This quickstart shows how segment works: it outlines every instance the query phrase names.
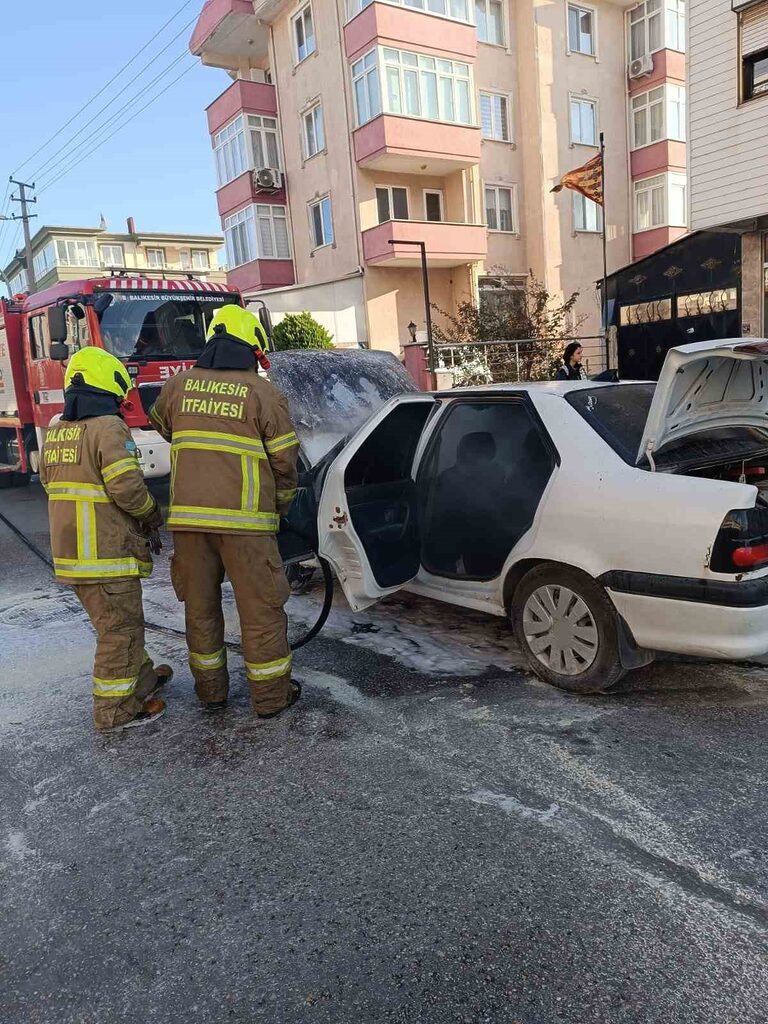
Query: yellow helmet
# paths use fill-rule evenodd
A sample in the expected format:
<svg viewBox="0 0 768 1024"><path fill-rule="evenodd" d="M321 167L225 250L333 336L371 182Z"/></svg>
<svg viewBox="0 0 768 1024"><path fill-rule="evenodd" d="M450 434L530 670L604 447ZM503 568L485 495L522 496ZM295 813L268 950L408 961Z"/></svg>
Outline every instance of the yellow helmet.
<svg viewBox="0 0 768 1024"><path fill-rule="evenodd" d="M110 393L122 401L132 386L131 379L123 364L113 355L100 348L94 347L87 347L80 350L70 359L66 369L64 382L66 388L81 381L75 381L75 377L80 376L83 384Z"/></svg>
<svg viewBox="0 0 768 1024"><path fill-rule="evenodd" d="M217 328L221 328L226 333L250 345L266 351L268 347L266 333L258 317L248 310L234 304L226 304L215 311L207 333L207 341L211 340L217 332Z"/></svg>

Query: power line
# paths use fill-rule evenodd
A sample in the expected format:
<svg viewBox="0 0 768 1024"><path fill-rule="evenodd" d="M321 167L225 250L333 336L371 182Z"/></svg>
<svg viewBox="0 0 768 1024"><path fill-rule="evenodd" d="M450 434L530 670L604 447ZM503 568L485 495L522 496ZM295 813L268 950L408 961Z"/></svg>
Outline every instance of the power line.
<svg viewBox="0 0 768 1024"><path fill-rule="evenodd" d="M15 175L58 137L97 99L133 64L141 54L147 50L151 45L193 0L187 0L160 28L113 76L101 89L97 92L64 124L16 168L13 174Z"/></svg>
<svg viewBox="0 0 768 1024"><path fill-rule="evenodd" d="M150 99L129 118L122 122L109 134L96 145L92 147L59 172L56 176L47 182L44 188L38 191L38 196L49 189L67 174L99 149L115 135L122 130L152 104L162 97L177 82L197 66L198 62L194 61L179 75L163 87L163 89Z"/></svg>
<svg viewBox="0 0 768 1024"><path fill-rule="evenodd" d="M71 149L70 153L65 156L67 160L79 146L81 142L77 139L70 139L61 146L41 165L30 175L34 180L44 176L44 172L63 151ZM139 70L134 78L134 82L138 81L144 73L156 62L160 55L166 52L172 45L189 27L195 19L185 24L178 33ZM140 93L128 100L124 100L123 95L119 94L111 99L104 105L83 125L79 128L79 132L83 132L91 125L118 100L123 104L128 104L134 99L143 94L143 89ZM189 52L185 49L176 60L150 82L148 88Z"/></svg>

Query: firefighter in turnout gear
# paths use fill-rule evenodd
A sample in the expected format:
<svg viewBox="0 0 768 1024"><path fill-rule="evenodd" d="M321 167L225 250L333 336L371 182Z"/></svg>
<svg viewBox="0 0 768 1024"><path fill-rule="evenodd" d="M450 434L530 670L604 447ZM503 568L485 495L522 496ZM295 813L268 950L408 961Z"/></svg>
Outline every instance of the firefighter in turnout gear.
<svg viewBox="0 0 768 1024"><path fill-rule="evenodd" d="M140 578L150 575L152 564L147 535L162 524L157 504L145 486L134 442L118 409L132 384L122 362L102 349L87 346L70 359L65 375L64 411L61 420L48 427L41 454L40 477L48 496L51 543L56 580L72 587L86 611L97 634L93 679L94 721L99 732L111 732L153 721L165 711L165 702L153 695L173 675L169 666L154 666L144 647L144 620Z"/></svg>
<svg viewBox="0 0 768 1024"><path fill-rule="evenodd" d="M209 711L225 708L229 686L220 588L226 574L232 584L240 620L242 645L253 710L261 717L273 717L296 702L302 689L291 681L291 660L284 607L290 592L276 541L280 518L288 512L296 491L298 442L283 395L255 371L256 355L266 347L266 337L257 316L231 303L217 310L211 322L206 346L195 367L166 381L150 416L160 433L171 442L171 494L168 524L175 537L171 573L176 596L184 603L189 662L198 696Z"/></svg>

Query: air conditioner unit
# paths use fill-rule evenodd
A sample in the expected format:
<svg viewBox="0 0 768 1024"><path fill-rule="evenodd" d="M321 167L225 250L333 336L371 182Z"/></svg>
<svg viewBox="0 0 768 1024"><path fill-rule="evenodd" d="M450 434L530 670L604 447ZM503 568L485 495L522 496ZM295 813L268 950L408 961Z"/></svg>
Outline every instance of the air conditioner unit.
<svg viewBox="0 0 768 1024"><path fill-rule="evenodd" d="M282 184L282 176L280 170L273 168L262 168L254 171L254 182L258 189L265 191L276 191L280 189Z"/></svg>
<svg viewBox="0 0 768 1024"><path fill-rule="evenodd" d="M635 79L651 73L653 70L653 58L651 54L643 54L645 55L631 61L629 65L629 79Z"/></svg>

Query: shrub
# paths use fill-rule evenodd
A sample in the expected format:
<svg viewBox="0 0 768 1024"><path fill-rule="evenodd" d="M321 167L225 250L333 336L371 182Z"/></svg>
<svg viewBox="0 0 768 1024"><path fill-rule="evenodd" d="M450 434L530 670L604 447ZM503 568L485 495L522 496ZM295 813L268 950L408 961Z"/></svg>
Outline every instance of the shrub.
<svg viewBox="0 0 768 1024"><path fill-rule="evenodd" d="M333 348L333 336L308 312L303 312L299 314L289 314L279 323L274 327L273 334L274 347L277 351L293 349L328 349Z"/></svg>

